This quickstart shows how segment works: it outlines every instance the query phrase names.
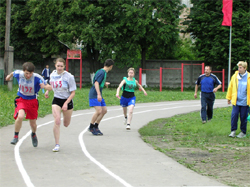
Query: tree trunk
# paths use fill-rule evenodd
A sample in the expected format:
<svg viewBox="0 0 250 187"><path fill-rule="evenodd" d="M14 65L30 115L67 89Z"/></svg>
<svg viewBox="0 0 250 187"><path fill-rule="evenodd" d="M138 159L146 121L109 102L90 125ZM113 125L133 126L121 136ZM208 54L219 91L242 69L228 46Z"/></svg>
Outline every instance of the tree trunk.
<svg viewBox="0 0 250 187"><path fill-rule="evenodd" d="M88 62L89 60L90 66L90 73L95 73L98 69L102 68L103 65L99 62L98 57L99 59L99 50L97 50L90 46L87 46Z"/></svg>
<svg viewBox="0 0 250 187"><path fill-rule="evenodd" d="M146 48L142 46L140 47L142 48L141 55L141 68L144 69L146 69ZM147 73L145 72L147 71L143 70L142 73Z"/></svg>

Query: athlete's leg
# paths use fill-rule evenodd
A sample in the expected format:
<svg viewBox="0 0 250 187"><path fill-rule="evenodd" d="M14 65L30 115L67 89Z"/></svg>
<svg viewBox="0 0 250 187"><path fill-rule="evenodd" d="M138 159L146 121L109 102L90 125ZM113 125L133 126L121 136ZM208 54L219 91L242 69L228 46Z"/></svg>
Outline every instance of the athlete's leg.
<svg viewBox="0 0 250 187"><path fill-rule="evenodd" d="M54 124L53 131L55 140L55 144L59 144L60 132L61 115L61 107L57 105L52 105L52 111L54 119Z"/></svg>
<svg viewBox="0 0 250 187"><path fill-rule="evenodd" d="M101 111L98 116L95 122L95 123L100 124L101 121L103 117L107 112L107 107L106 106L102 106L101 109ZM91 120L91 122L92 122L92 121Z"/></svg>
<svg viewBox="0 0 250 187"><path fill-rule="evenodd" d="M36 119L32 119L34 120L29 120L32 132L32 133L36 133L37 128Z"/></svg>
<svg viewBox="0 0 250 187"><path fill-rule="evenodd" d="M91 122L91 124L94 124L97 120L98 116L101 115L102 111L102 107L100 106L94 106L95 110L95 112L92 117Z"/></svg>
<svg viewBox="0 0 250 187"><path fill-rule="evenodd" d="M127 116L127 107L122 107L123 108L123 112L125 119Z"/></svg>
<svg viewBox="0 0 250 187"><path fill-rule="evenodd" d="M127 124L131 124L131 122L133 114L134 105L129 105L128 108L128 113Z"/></svg>
<svg viewBox="0 0 250 187"><path fill-rule="evenodd" d="M73 109L69 109L71 110L63 111L63 120L64 118L63 123L66 128L67 127L69 126L71 120L72 112L73 114Z"/></svg>
<svg viewBox="0 0 250 187"><path fill-rule="evenodd" d="M22 122L25 116L25 111L22 109L21 108L18 112L18 115L15 121L15 132L20 132L20 130L22 126Z"/></svg>

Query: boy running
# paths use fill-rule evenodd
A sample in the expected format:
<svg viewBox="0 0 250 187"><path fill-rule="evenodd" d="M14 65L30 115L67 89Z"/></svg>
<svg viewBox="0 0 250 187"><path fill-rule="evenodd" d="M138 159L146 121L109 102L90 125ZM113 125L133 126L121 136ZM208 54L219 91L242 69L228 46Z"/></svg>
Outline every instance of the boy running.
<svg viewBox="0 0 250 187"><path fill-rule="evenodd" d="M108 72L112 70L114 63L115 62L111 59L107 59L104 64L104 68L101 69L96 72L94 77L93 80L93 85L90 90L89 95L89 106L95 108L95 112L93 115L90 123L89 130L93 135L103 135L103 134L99 129L98 125L99 125L103 117L107 112L107 108L104 100L102 97L102 90L105 85L107 88L110 83L108 82L106 82L106 77Z"/></svg>
<svg viewBox="0 0 250 187"><path fill-rule="evenodd" d="M11 73L6 77L6 81L9 81L14 76L17 80L19 85L19 89L17 93L18 97L15 98L15 110L14 114L15 124L15 130L14 139L10 143L15 145L18 141L18 137L22 124L22 122L26 114L26 119L29 119L30 124L32 132L31 135L32 143L34 147L37 147L38 143L36 132L37 126L36 122L38 115L38 107L37 93L39 92L40 88L44 89L51 89L50 85L44 85L44 81L43 77L38 74L34 72L35 67L33 63L29 62L25 62L22 67L23 67L23 71L19 70L17 70Z"/></svg>

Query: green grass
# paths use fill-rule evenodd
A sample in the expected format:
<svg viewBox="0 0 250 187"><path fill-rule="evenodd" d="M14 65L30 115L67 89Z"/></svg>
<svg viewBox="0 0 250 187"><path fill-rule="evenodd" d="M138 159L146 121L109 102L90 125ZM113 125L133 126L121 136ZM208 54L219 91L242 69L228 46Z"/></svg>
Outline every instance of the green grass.
<svg viewBox="0 0 250 187"><path fill-rule="evenodd" d="M175 90L166 89L160 92L155 88L145 88L149 96L144 96L143 92L136 90L135 94L137 98L137 103L157 102L164 101L189 100L194 99L193 97L194 91L187 91L181 92L175 89ZM14 124L13 114L14 112L14 100L17 95L17 91L18 87L16 86L13 87L13 91L8 91L7 86L3 85L5 86L0 86L0 96L1 94L0 104L1 108L0 113L1 122L0 120L0 127L2 127L10 124ZM90 87L85 87L80 90L78 87L76 94L74 98L74 110L81 110L89 108L88 95ZM50 97L46 100L41 90L40 90L38 99L39 101L39 108L38 113L39 117L43 117L48 114L51 114L51 104L53 97L53 92L50 92ZM116 88L112 88L106 89L106 87L103 91L103 96L107 105L108 106L119 105L119 100L115 96L116 92ZM215 94L217 98L224 99L226 94L227 93L219 92Z"/></svg>
<svg viewBox="0 0 250 187"><path fill-rule="evenodd" d="M237 186L242 187L250 184L247 178L250 174L249 164L250 146L250 133L248 132L246 138L238 139L240 138L232 138L228 137L231 127L231 113L232 107L227 107L221 108L214 109L214 115L212 121L205 124L201 124L200 112L194 112L186 114L177 115L170 118L163 118L152 121L140 129L139 130L142 139L147 143L151 144L155 150L157 150L171 157L181 164L186 166L186 167L206 176L211 176L223 183L232 186ZM240 177L244 178L239 181L235 180ZM240 169L244 174L236 172ZM240 133L239 126L236 134ZM239 120L237 124L241 124Z"/></svg>

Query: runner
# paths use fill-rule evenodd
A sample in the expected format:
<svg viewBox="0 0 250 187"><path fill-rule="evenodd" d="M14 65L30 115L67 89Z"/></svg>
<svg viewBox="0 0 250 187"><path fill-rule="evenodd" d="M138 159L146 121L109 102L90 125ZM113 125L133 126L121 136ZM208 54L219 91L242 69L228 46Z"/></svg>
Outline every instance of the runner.
<svg viewBox="0 0 250 187"><path fill-rule="evenodd" d="M39 92L40 88L44 89L50 89L52 88L48 85L44 85L44 81L43 77L36 73L34 73L35 67L33 63L29 62L25 62L22 67L23 67L23 70L17 70L11 73L6 77L6 81L10 81L11 78L14 77L16 78L19 85L19 88L17 93L18 97L15 98L15 110L14 114L15 124L15 132L13 140L10 143L14 145L18 142L18 138L24 117L29 120L32 132L31 135L32 143L34 147L37 147L38 143L37 135L36 134L37 126L36 122L38 115L38 110L39 104L37 98L37 93Z"/></svg>
<svg viewBox="0 0 250 187"><path fill-rule="evenodd" d="M50 83L54 92L54 97L52 103L52 111L54 119L54 125L53 130L55 141L55 147L51 151L58 152L60 148L59 140L60 136L61 112L64 114L63 115L63 123L65 127L68 127L70 123L73 110L73 99L75 95L76 85L75 80L73 75L68 72L64 70L65 66L65 60L62 58L57 58L55 62L55 64L56 70L53 71L50 76ZM49 91L46 91L45 96L47 99L49 96Z"/></svg>
<svg viewBox="0 0 250 187"><path fill-rule="evenodd" d="M136 87L137 85L144 93L144 95L147 95L146 91L143 88L134 77L135 73L135 69L134 68L130 68L126 71L128 71L128 78L124 77L119 86L117 89L116 97L120 99L120 105L123 107L123 111L125 119L124 124L125 126L127 123L126 129L129 130L130 130L130 128L133 112L135 105L136 98L134 94L134 90ZM123 91L121 98L119 96L119 94L121 87ZM127 106L128 108L128 116L127 113Z"/></svg>
<svg viewBox="0 0 250 187"><path fill-rule="evenodd" d="M95 108L95 112L92 117L89 128L89 131L94 135L103 135L103 134L99 129L99 127L98 127L103 117L107 112L107 108L105 102L105 101L102 96L102 90L105 85L107 88L110 83L109 82L105 82L107 73L112 70L114 63L115 62L111 59L107 59L104 64L104 68L101 69L96 72L94 77L93 80L93 85L90 90L89 95L89 106Z"/></svg>

